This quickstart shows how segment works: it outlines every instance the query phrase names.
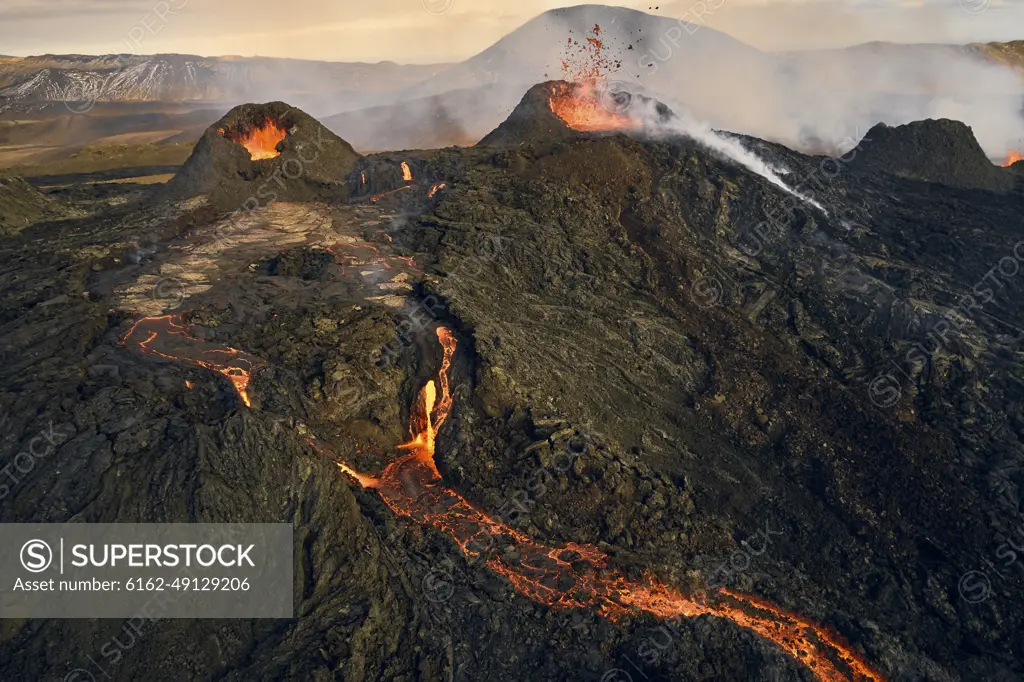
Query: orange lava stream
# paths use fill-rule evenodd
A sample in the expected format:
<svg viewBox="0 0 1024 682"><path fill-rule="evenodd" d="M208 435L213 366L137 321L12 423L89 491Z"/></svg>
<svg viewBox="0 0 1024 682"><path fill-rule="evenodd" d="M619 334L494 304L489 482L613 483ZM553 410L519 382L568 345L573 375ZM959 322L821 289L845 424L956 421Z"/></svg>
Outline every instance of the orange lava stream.
<svg viewBox="0 0 1024 682"><path fill-rule="evenodd" d="M384 197L410 188L410 186L404 186L393 190L370 196L370 202L375 203Z"/></svg>
<svg viewBox="0 0 1024 682"><path fill-rule="evenodd" d="M1016 162L1024 160L1024 152L1017 150L1010 150L1007 154L1002 164L1003 167L1007 167L1011 165Z"/></svg>
<svg viewBox="0 0 1024 682"><path fill-rule="evenodd" d="M412 181L413 177L412 172L407 162L401 162L401 167L404 181Z"/></svg>
<svg viewBox="0 0 1024 682"><path fill-rule="evenodd" d="M201 341L187 334L186 327L181 320L181 314L142 318L134 323L121 340L122 345L133 343L141 352L206 368L222 374L230 381L246 406L251 408L251 402L247 390L253 372L264 364L261 360L240 350Z"/></svg>
<svg viewBox="0 0 1024 682"><path fill-rule="evenodd" d="M440 326L436 332L444 354L436 383L430 380L419 394L410 419L412 439L399 447L409 452L390 463L378 477L362 474L339 462L338 466L364 486L375 489L394 512L447 534L468 557L485 557L488 568L508 578L518 593L554 608L589 608L614 621L641 611L659 618L710 616L725 618L769 640L810 669L822 682L881 681L885 679L837 636L810 621L759 598L721 589L713 594L686 595L646 574L634 578L611 564L609 557L594 546L572 543L557 548L540 544L508 525L481 512L455 491L445 487L434 459L436 435L450 413L452 402L448 373L457 342L449 330Z"/></svg>
<svg viewBox="0 0 1024 682"><path fill-rule="evenodd" d="M428 198L432 198L438 191L446 187L446 183L439 183L433 185L428 192Z"/></svg>
<svg viewBox="0 0 1024 682"><path fill-rule="evenodd" d="M218 131L228 139L241 145L249 151L252 160L270 159L280 155L276 148L278 144L286 138L288 131L275 121L268 117L261 126L253 128L246 128L236 131L226 131L222 129Z"/></svg>
<svg viewBox="0 0 1024 682"><path fill-rule="evenodd" d="M612 564L608 556L592 545L569 543L562 547L545 546L502 522L483 513L452 489L445 487L435 461L436 436L450 414L453 403L449 374L457 340L445 326L435 330L444 355L436 381L428 381L418 396L410 417L411 440L398 447L405 452L376 476L361 473L339 461L338 467L364 487L376 489L388 506L398 514L434 528L449 536L468 557L485 557L488 568L506 577L520 594L554 608L589 608L614 621L642 611L658 618L709 616L724 618L767 639L809 668L822 682L883 681L883 677L837 636L804 618L756 597L721 588L712 594L688 595L655 579L649 572L634 577ZM142 352L207 368L228 377L246 406L250 405L247 389L253 371L264 364L257 358L236 349L205 343L188 334L179 314L140 318L123 337L122 344L133 343Z"/></svg>
<svg viewBox="0 0 1024 682"><path fill-rule="evenodd" d="M605 131L634 129L641 126L640 122L630 116L612 111L601 101L597 82L592 80L577 84L556 84L549 96L549 106L552 112L562 120L568 127L581 131Z"/></svg>

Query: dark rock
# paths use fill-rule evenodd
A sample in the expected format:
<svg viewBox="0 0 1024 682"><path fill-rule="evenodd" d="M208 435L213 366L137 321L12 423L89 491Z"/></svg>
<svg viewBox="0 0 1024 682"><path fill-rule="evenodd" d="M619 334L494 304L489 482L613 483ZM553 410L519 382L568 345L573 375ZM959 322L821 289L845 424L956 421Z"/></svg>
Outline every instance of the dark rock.
<svg viewBox="0 0 1024 682"><path fill-rule="evenodd" d="M979 145L970 127L958 121L946 119L928 119L893 127L880 123L870 129L859 146L857 155L850 162L851 168L868 173L889 173L903 177L960 188L981 189L1004 192L1012 188L1015 181L1013 175L993 164Z"/></svg>

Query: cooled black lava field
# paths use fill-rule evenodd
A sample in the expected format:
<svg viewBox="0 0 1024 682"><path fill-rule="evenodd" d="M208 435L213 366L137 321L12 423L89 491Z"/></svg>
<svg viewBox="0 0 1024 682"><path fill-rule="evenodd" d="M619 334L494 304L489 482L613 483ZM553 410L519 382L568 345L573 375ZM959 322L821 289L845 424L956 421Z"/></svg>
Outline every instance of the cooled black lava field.
<svg viewBox="0 0 1024 682"><path fill-rule="evenodd" d="M1024 679L1024 565L1021 508L1024 485L1024 271L1024 171L991 165L966 126L949 120L877 127L832 156L809 156L754 138L731 138L764 160L801 198L688 137L571 130L544 105L545 84L531 91L507 124L474 147L360 156L311 117L280 104L239 107L211 128L170 184L100 186L72 176L59 191L12 180L0 185L0 369L2 522L286 522L294 525L294 620L148 620L135 629L118 620L1 620L0 678L7 680L437 680L737 681L822 680L1008 681ZM54 447L29 468L12 464L41 432ZM244 145L266 123L267 158L253 160Z"/></svg>

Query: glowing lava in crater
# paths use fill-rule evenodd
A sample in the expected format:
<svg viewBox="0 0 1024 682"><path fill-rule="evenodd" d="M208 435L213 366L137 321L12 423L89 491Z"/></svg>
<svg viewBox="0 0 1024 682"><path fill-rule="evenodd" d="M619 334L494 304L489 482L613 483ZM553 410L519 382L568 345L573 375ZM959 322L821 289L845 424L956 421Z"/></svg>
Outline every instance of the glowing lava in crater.
<svg viewBox="0 0 1024 682"><path fill-rule="evenodd" d="M261 125L253 126L242 126L236 129L217 130L228 139L243 146L250 154L252 160L260 160L278 157L280 153L275 147L287 137L287 130L283 125L267 116Z"/></svg>
<svg viewBox="0 0 1024 682"><path fill-rule="evenodd" d="M612 564L610 557L593 545L569 543L561 547L545 545L482 512L454 490L445 486L435 461L436 436L451 412L453 401L449 373L457 343L449 328L438 327L435 332L444 354L436 380L428 381L418 395L410 416L411 439L398 447L401 453L378 475L364 474L339 461L338 467L361 485L375 490L395 513L448 535L468 557L482 557L491 570L506 577L519 594L554 608L587 608L616 621L642 612L658 618L709 616L726 619L763 637L806 666L822 682L884 682L884 678L837 635L812 622L760 598L723 589L689 595L662 582L649 573L633 576ZM252 372L264 363L242 351L206 343L188 335L179 315L141 318L123 338L125 346L130 342L143 352L204 367L228 376L246 405L251 404L246 391ZM311 438L308 442L322 452Z"/></svg>
<svg viewBox="0 0 1024 682"><path fill-rule="evenodd" d="M1007 167L1019 161L1024 160L1024 152L1017 150L1010 150L1007 154L1002 164L1003 167Z"/></svg>
<svg viewBox="0 0 1024 682"><path fill-rule="evenodd" d="M558 83L554 84L548 101L551 111L563 121L570 128L581 131L610 131L635 129L641 127L640 121L618 110L609 93L605 92L598 81L591 80L583 83L571 84Z"/></svg>

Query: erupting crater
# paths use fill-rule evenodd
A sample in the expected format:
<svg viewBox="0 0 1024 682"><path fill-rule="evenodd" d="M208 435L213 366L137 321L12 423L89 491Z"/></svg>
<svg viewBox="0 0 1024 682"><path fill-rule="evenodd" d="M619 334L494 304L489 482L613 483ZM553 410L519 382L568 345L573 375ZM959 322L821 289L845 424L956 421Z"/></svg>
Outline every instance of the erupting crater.
<svg viewBox="0 0 1024 682"><path fill-rule="evenodd" d="M624 93L617 98L598 80L592 79L581 83L572 83L560 82L552 84L548 103L551 111L569 127L575 130L587 132L629 130L643 127L640 121L625 113L629 102L621 98L629 93Z"/></svg>
<svg viewBox="0 0 1024 682"><path fill-rule="evenodd" d="M281 155L276 146L287 137L287 130L283 124L267 115L261 124L253 125L241 124L235 128L217 130L229 140L243 146L250 154L252 160L260 160L274 158Z"/></svg>
<svg viewBox="0 0 1024 682"><path fill-rule="evenodd" d="M1002 167L1008 167L1019 161L1024 161L1024 152L1017 150L1010 150L1007 154L1002 164Z"/></svg>

